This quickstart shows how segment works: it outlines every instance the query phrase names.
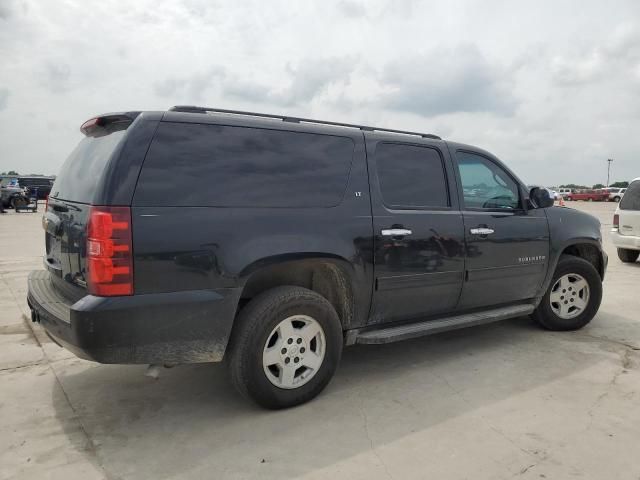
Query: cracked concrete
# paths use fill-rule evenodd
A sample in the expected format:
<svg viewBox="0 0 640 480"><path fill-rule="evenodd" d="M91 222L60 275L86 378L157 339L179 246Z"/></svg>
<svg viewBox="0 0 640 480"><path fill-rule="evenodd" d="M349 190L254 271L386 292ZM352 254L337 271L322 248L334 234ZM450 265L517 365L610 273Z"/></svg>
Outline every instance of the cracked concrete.
<svg viewBox="0 0 640 480"><path fill-rule="evenodd" d="M39 214L0 215L0 479L145 479L206 478L237 479L258 478L441 479L572 478L640 479L640 300L637 296L640 264L622 265L605 235L605 245L610 256L603 305L595 320L581 332L556 333L539 330L526 318L385 346L347 348L336 377L322 397L309 404L283 412L265 412L244 401L231 389L222 365L188 365L162 371L158 381L144 376L144 366L103 366L80 360L51 342L38 326L30 325L25 298L27 273L40 266L43 243ZM599 216L607 233L615 204L573 204Z"/></svg>

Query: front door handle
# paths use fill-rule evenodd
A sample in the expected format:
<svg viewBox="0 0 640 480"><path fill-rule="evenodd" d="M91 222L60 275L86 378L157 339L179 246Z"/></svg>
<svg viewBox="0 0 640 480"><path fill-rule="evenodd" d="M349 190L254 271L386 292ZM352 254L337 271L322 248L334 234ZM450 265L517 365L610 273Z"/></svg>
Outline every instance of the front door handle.
<svg viewBox="0 0 640 480"><path fill-rule="evenodd" d="M412 231L408 229L400 228L392 228L390 229L382 229L381 232L382 236L386 236L399 237L410 235L412 234Z"/></svg>
<svg viewBox="0 0 640 480"><path fill-rule="evenodd" d="M494 233L494 230L490 228L482 227L478 227L476 228L472 228L470 229L470 233L474 235L489 235Z"/></svg>

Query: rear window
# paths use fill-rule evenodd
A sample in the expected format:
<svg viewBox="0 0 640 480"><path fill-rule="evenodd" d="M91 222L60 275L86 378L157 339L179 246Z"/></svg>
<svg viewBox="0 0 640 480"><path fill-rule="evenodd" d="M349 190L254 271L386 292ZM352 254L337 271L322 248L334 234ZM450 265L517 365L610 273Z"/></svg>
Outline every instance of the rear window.
<svg viewBox="0 0 640 480"><path fill-rule="evenodd" d="M621 210L640 210L640 180L632 182L626 190L621 200L619 205Z"/></svg>
<svg viewBox="0 0 640 480"><path fill-rule="evenodd" d="M349 138L333 136L254 128L213 125L171 123L160 124L146 158L136 189L134 204L142 206L222 206L247 207L330 207L340 203L346 189L355 143Z"/></svg>
<svg viewBox="0 0 640 480"><path fill-rule="evenodd" d="M112 155L126 134L125 129L99 137L85 137L72 152L63 165L52 187L51 196L62 199L84 203L91 203L97 186Z"/></svg>

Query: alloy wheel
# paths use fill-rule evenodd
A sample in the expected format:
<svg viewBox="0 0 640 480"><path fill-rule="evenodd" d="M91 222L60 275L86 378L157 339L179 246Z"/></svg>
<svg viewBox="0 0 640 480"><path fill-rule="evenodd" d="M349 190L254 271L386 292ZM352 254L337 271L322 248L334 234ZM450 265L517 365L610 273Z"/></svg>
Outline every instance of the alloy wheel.
<svg viewBox="0 0 640 480"><path fill-rule="evenodd" d="M581 275L572 273L564 275L557 279L552 288L549 299L553 312L559 317L563 319L569 319L579 315L588 307L590 291L588 283Z"/></svg>
<svg viewBox="0 0 640 480"><path fill-rule="evenodd" d="M326 347L325 335L321 325L312 317L305 315L294 315L283 320L273 329L266 341L262 355L264 372L271 383L279 388L288 389L298 388L306 384L313 378L320 368L324 359Z"/></svg>

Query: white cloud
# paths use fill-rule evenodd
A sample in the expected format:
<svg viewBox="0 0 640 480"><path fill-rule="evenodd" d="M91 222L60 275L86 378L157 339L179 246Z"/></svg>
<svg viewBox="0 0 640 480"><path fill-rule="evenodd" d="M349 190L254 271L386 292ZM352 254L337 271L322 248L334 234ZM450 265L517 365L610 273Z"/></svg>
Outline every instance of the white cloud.
<svg viewBox="0 0 640 480"><path fill-rule="evenodd" d="M0 87L0 111L4 110L7 106L8 104L9 94L9 90L6 88Z"/></svg>
<svg viewBox="0 0 640 480"><path fill-rule="evenodd" d="M581 1L579 16L573 2L550 3L458 0L429 2L378 0L338 0L322 2L177 0L169 2L142 0L124 5L116 0L51 2L32 0L0 0L0 168L55 173L79 138L78 125L94 114L119 110L164 109L176 104L196 104L304 116L438 133L454 140L476 144L498 154L528 183L602 182L608 156L616 159L612 177L617 180L638 176L640 98L640 2L621 0L605 9L598 0Z"/></svg>
<svg viewBox="0 0 640 480"><path fill-rule="evenodd" d="M382 96L380 103L383 107L410 112L425 116L433 116L450 113L467 112L493 112L499 115L512 115L517 103L512 92L512 73L499 65L491 65L478 49L472 45L462 45L455 48L438 48L421 55L404 55L402 59L393 60L384 67L380 80L388 92Z"/></svg>

